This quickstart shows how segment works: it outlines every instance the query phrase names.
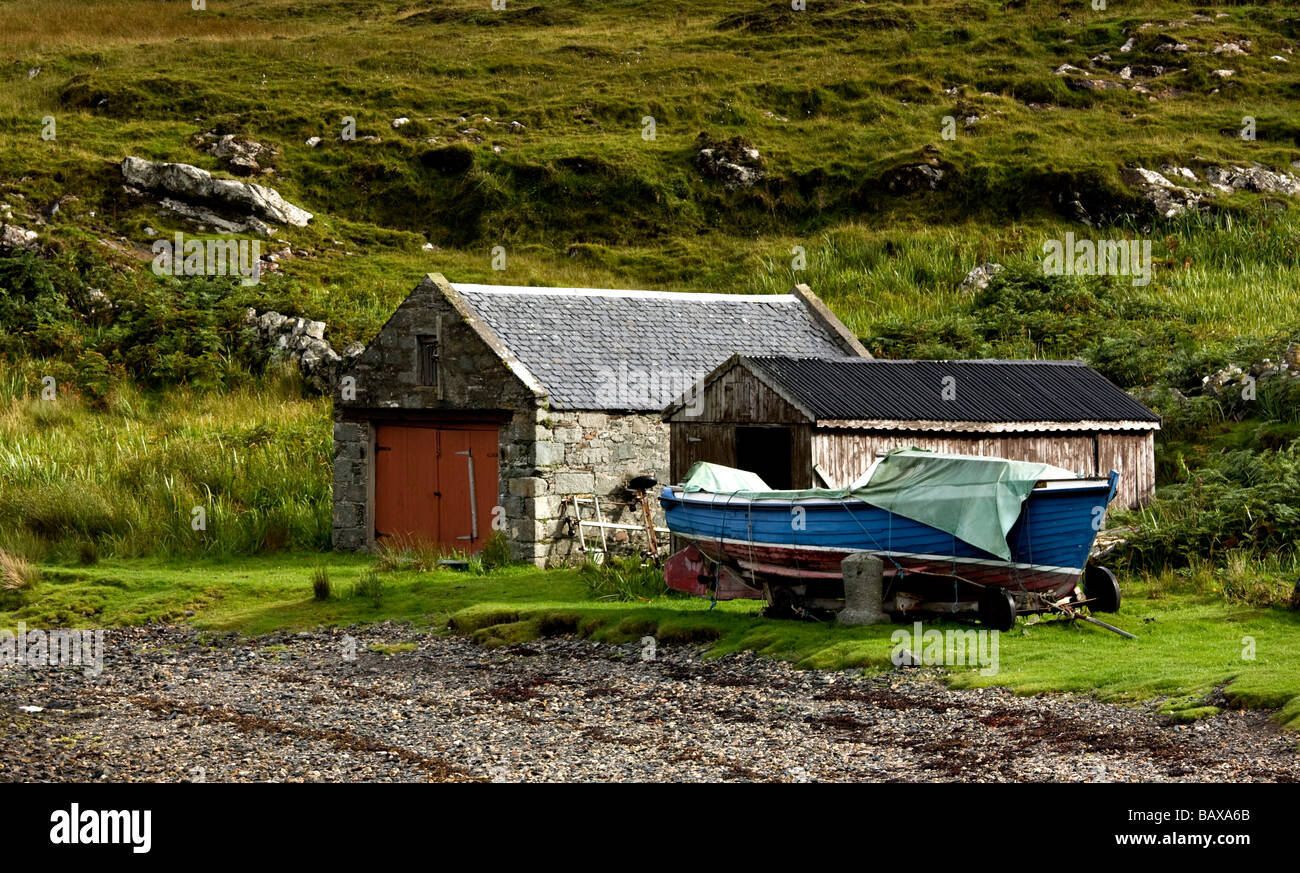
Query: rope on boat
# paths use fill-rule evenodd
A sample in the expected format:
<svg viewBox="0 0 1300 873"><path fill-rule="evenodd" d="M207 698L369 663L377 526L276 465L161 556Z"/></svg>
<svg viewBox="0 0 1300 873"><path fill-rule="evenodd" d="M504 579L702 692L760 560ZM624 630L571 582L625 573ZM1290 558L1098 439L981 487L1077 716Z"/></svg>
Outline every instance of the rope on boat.
<svg viewBox="0 0 1300 873"><path fill-rule="evenodd" d="M886 558L895 566L900 576L905 572L903 567L889 554L886 549L882 549L878 541L852 512L844 501L840 501L841 505L871 542L881 557ZM891 510L878 507L886 511L889 517L889 540L892 544L892 522L894 515Z"/></svg>

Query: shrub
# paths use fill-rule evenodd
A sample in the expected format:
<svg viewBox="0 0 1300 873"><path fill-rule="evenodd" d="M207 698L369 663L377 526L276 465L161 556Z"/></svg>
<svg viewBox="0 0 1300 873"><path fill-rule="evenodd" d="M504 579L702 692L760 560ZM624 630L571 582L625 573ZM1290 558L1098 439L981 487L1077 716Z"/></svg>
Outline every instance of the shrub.
<svg viewBox="0 0 1300 873"><path fill-rule="evenodd" d="M35 590L40 578L39 569L18 554L0 550L0 597L7 605L22 604L28 595Z"/></svg>
<svg viewBox="0 0 1300 873"><path fill-rule="evenodd" d="M610 556L602 563L587 562L580 570L580 575L586 583L591 597L595 599L625 601L639 600L645 601L663 596L669 592L660 569L652 565L644 565L639 557L614 557Z"/></svg>
<svg viewBox="0 0 1300 873"><path fill-rule="evenodd" d="M312 582L313 596L316 601L324 601L330 599L332 595L332 589L328 569L324 567L315 567L312 573Z"/></svg>
<svg viewBox="0 0 1300 873"><path fill-rule="evenodd" d="M354 589L354 596L369 599L376 608L381 605L383 593L383 583L381 577L375 568L366 568L360 575Z"/></svg>
<svg viewBox="0 0 1300 873"><path fill-rule="evenodd" d="M1213 464L1191 473L1186 481L1162 487L1154 501L1134 519L1135 533L1115 551L1115 560L1127 568L1157 572L1167 567L1185 567L1197 560L1222 560L1230 554L1267 559L1300 539L1300 443L1293 443L1284 450L1234 451L1220 456Z"/></svg>

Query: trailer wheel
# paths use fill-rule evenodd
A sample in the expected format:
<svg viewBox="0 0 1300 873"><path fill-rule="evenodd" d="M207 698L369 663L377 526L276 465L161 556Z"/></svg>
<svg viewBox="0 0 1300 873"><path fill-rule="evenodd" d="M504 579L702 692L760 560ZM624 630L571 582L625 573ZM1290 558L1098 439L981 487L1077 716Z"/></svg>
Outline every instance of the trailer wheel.
<svg viewBox="0 0 1300 873"><path fill-rule="evenodd" d="M981 623L991 629L1001 631L1008 631L1014 626L1016 615L1015 599L1011 592L1002 587L988 586L983 589L979 599L978 616Z"/></svg>
<svg viewBox="0 0 1300 873"><path fill-rule="evenodd" d="M769 587L768 605L763 612L764 617L782 619L793 619L801 617L804 613L803 598L786 586L775 585Z"/></svg>
<svg viewBox="0 0 1300 873"><path fill-rule="evenodd" d="M1115 576L1108 568L1096 565L1089 565L1085 570L1082 587L1085 597L1092 601L1089 605L1090 609L1097 612L1115 613L1119 611L1121 603L1121 589Z"/></svg>

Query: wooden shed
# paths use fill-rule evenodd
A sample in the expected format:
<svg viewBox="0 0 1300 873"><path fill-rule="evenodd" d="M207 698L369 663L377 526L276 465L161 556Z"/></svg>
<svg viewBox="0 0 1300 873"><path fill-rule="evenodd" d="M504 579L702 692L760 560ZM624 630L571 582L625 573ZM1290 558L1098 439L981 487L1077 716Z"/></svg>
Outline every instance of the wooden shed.
<svg viewBox="0 0 1300 873"><path fill-rule="evenodd" d="M703 460L754 471L774 488L843 487L862 474L878 454L896 447L915 446L939 451L1051 463L1085 475L1102 475L1113 469L1121 474L1117 504L1134 508L1154 496L1154 432L1159 429L1160 417L1081 362L1034 360L920 361L859 358L832 359L735 355L711 372L698 392L683 397L665 409L664 420L669 423L671 479L679 482L692 463Z"/></svg>

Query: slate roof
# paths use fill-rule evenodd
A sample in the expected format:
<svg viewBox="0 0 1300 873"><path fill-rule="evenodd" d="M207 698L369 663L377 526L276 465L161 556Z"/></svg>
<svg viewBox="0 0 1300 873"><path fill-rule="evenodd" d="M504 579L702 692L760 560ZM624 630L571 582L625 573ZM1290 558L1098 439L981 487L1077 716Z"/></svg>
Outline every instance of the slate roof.
<svg viewBox="0 0 1300 873"><path fill-rule="evenodd" d="M989 423L1022 422L1148 422L1157 427L1160 417L1080 361L1014 360L921 361L848 358L825 360L775 356L746 356L743 361L819 420L888 421L956 421ZM944 399L945 377L952 377L953 399Z"/></svg>
<svg viewBox="0 0 1300 873"><path fill-rule="evenodd" d="M744 295L499 286L452 283L453 287L548 392L551 406L559 409L660 411L735 352L830 358L848 354L830 333L818 322L803 301L793 295Z"/></svg>

